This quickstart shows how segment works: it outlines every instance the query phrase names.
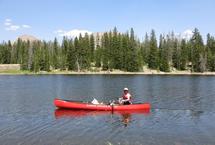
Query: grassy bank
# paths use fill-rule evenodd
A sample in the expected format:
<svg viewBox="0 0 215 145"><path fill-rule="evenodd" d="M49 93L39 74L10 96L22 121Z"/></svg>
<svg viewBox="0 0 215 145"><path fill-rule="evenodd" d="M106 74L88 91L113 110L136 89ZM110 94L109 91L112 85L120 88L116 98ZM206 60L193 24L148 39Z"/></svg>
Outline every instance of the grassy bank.
<svg viewBox="0 0 215 145"><path fill-rule="evenodd" d="M24 74L22 75L27 74L36 74L33 72L21 70L1 70L0 73L0 75L21 75Z"/></svg>
<svg viewBox="0 0 215 145"><path fill-rule="evenodd" d="M110 75L108 74L119 75L132 75L136 74L143 75L214 75L215 77L215 72L209 72L199 73L187 71L181 71L163 72L155 70L147 70L143 72L126 72L117 70L111 71L98 71L94 72L90 71L84 71L80 72L74 71L55 71L46 72L46 71L35 72L19 70L3 70L5 71L0 71L0 75L40 75L44 74L48 75L61 74L95 74L104 74Z"/></svg>

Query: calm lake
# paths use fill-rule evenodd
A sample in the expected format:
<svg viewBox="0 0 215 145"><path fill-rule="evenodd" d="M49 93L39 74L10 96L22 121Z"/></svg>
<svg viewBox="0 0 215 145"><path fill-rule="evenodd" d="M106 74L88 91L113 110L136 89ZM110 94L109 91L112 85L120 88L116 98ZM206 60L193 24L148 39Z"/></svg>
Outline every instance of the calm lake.
<svg viewBox="0 0 215 145"><path fill-rule="evenodd" d="M33 75L13 76L0 76L0 144L3 145L96 145L170 145L215 145L215 140L215 76L169 76L125 75ZM91 101L94 97L100 101L107 102L110 100L115 100L122 95L122 91L124 87L128 87L133 96L134 102L149 102L153 105L150 113L134 112L118 112L114 113L108 112L56 110L53 104L54 98L58 97L64 99Z"/></svg>

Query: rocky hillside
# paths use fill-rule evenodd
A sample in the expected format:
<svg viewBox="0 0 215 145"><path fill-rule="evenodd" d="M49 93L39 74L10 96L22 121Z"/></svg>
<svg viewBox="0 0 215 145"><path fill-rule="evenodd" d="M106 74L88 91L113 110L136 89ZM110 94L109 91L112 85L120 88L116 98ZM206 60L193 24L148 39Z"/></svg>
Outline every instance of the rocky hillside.
<svg viewBox="0 0 215 145"><path fill-rule="evenodd" d="M31 42L40 40L35 37L31 35L22 35L18 37L17 40L20 39L23 41L28 41L29 40Z"/></svg>

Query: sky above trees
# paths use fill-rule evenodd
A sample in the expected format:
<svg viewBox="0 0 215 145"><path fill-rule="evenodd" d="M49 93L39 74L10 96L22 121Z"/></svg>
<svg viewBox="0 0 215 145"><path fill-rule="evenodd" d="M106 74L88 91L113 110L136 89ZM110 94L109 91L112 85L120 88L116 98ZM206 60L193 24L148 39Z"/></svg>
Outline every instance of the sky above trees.
<svg viewBox="0 0 215 145"><path fill-rule="evenodd" d="M214 18L215 10L213 7L215 5L215 1L211 0L180 0L176 1L168 0L111 0L64 0L58 1L48 0L44 1L40 0L35 1L29 0L0 0L0 41L6 40L14 40L19 36L25 34L33 35L40 39L52 40L56 37L61 40L63 36L73 37L76 36L81 32L82 33L102 32L110 30L116 26L120 32L124 32L131 28L134 28L135 34L141 39L143 39L146 32L150 32L153 28L157 34L166 34L173 31L177 34L189 35L194 28L198 28L205 40L207 32L214 36L215 32L215 22Z"/></svg>

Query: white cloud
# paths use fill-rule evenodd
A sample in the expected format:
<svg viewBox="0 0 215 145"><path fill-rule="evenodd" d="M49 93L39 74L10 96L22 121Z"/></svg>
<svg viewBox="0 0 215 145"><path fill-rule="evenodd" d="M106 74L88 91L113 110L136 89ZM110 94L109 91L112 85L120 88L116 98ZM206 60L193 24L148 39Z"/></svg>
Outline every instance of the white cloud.
<svg viewBox="0 0 215 145"><path fill-rule="evenodd" d="M60 29L56 31L53 32L59 35L60 36L64 36L73 38L77 37L81 34L83 36L86 34L84 33L92 34L92 32L87 30L82 30L76 29L68 31L65 31Z"/></svg>
<svg viewBox="0 0 215 145"><path fill-rule="evenodd" d="M21 26L15 25L10 25L10 26L5 28L5 30L10 31L15 31L21 28L19 27Z"/></svg>
<svg viewBox="0 0 215 145"><path fill-rule="evenodd" d="M9 19L5 19L5 22L11 22L13 20Z"/></svg>
<svg viewBox="0 0 215 145"><path fill-rule="evenodd" d="M192 35L193 37L193 33L192 30L188 29L186 30L185 31L181 33L181 37L184 39L188 40L191 39Z"/></svg>
<svg viewBox="0 0 215 145"><path fill-rule="evenodd" d="M14 24L11 19L5 19L4 26L5 24L5 30L8 31L18 31L16 30L23 28L21 29L31 28L31 26L29 25L24 24L20 25Z"/></svg>
<svg viewBox="0 0 215 145"><path fill-rule="evenodd" d="M22 27L25 28L32 28L30 27L32 26L28 25L23 24Z"/></svg>
<svg viewBox="0 0 215 145"><path fill-rule="evenodd" d="M53 32L56 34L61 34L66 32L64 31L60 29Z"/></svg>
<svg viewBox="0 0 215 145"><path fill-rule="evenodd" d="M12 22L5 22L4 25L7 26L13 25L10 23Z"/></svg>

